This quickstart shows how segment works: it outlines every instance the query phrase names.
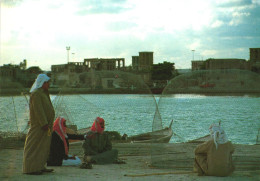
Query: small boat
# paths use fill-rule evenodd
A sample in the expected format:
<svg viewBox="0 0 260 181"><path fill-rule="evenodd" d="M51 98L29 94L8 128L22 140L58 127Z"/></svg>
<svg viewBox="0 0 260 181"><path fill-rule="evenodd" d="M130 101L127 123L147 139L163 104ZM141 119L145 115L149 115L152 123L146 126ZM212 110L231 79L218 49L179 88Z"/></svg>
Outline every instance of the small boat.
<svg viewBox="0 0 260 181"><path fill-rule="evenodd" d="M171 129L172 125L173 119L169 125L170 126L163 129L155 131L145 133L128 137L127 140L128 141L136 143L168 143L170 140L173 134L172 127Z"/></svg>
<svg viewBox="0 0 260 181"><path fill-rule="evenodd" d="M192 140L188 141L188 143L202 143L211 139L212 139L209 133L208 135L206 135L202 137ZM258 130L258 133L256 137L256 145L260 145L260 127Z"/></svg>
<svg viewBox="0 0 260 181"><path fill-rule="evenodd" d="M163 92L164 88L164 87L160 88L151 88L151 92L154 94L161 94Z"/></svg>
<svg viewBox="0 0 260 181"><path fill-rule="evenodd" d="M259 127L258 132L256 139L256 144L259 145L260 145L260 129Z"/></svg>
<svg viewBox="0 0 260 181"><path fill-rule="evenodd" d="M211 88L215 87L215 84L213 83L204 83L199 86L202 88Z"/></svg>
<svg viewBox="0 0 260 181"><path fill-rule="evenodd" d="M188 141L188 143L202 143L211 139L211 137L209 133L208 135L206 135L202 137L192 140Z"/></svg>
<svg viewBox="0 0 260 181"><path fill-rule="evenodd" d="M113 142L120 142L124 143L125 142L142 143L168 143L170 140L173 134L172 127L173 120L172 120L169 126L163 129L155 131L145 133L127 137L124 135L121 140L113 140ZM90 127L86 128L85 128L77 130L77 134L86 134L89 130L90 132ZM76 141L70 141L73 142L78 142Z"/></svg>

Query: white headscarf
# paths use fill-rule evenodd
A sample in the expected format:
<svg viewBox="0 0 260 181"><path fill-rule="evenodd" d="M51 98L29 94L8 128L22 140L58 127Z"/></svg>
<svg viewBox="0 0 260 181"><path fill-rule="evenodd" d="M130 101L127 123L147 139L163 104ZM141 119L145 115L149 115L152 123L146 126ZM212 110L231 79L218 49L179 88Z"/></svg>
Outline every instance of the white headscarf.
<svg viewBox="0 0 260 181"><path fill-rule="evenodd" d="M31 93L39 88L41 88L44 82L48 82L50 80L50 76L49 78L46 74L39 74L36 79L30 90L30 94Z"/></svg>
<svg viewBox="0 0 260 181"><path fill-rule="evenodd" d="M216 149L218 148L218 144L223 144L229 141L228 140L228 139L226 135L224 130L219 126L221 125L216 126L218 125L212 124L209 129L210 129L210 132L211 136L214 140L215 146L216 144Z"/></svg>

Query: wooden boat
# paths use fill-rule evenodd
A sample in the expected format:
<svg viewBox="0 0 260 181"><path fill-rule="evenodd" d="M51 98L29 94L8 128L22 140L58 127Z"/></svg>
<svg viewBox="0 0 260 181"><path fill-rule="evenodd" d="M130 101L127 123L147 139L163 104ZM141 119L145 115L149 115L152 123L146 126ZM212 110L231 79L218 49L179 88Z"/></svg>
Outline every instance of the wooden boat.
<svg viewBox="0 0 260 181"><path fill-rule="evenodd" d="M128 141L138 143L168 143L170 140L173 134L172 127L171 129L172 125L173 119L169 125L170 126L163 129L146 133L141 134L133 136L128 137L127 140Z"/></svg>
<svg viewBox="0 0 260 181"><path fill-rule="evenodd" d="M259 127L258 132L256 139L256 144L259 145L260 145L260 129Z"/></svg>
<svg viewBox="0 0 260 181"><path fill-rule="evenodd" d="M209 133L208 135L206 135L202 137L192 140L188 141L188 143L202 143L211 139L211 137Z"/></svg>
<svg viewBox="0 0 260 181"><path fill-rule="evenodd" d="M215 87L215 84L213 83L204 83L199 86L202 88L211 88Z"/></svg>
<svg viewBox="0 0 260 181"><path fill-rule="evenodd" d="M155 131L145 133L132 136L128 137L123 136L120 140L116 139L112 140L112 142L120 142L125 143L129 142L136 143L168 143L170 140L173 134L172 127L173 120L172 120L169 126L163 129ZM90 132L90 127L86 128L80 129L75 133L80 134L86 134L89 130ZM75 143L79 141L80 140L71 140L70 143Z"/></svg>
<svg viewBox="0 0 260 181"><path fill-rule="evenodd" d="M192 140L188 141L188 143L202 143L211 139L211 137L209 133L208 135L206 135L202 137ZM258 133L256 137L256 145L260 145L260 127L258 130Z"/></svg>

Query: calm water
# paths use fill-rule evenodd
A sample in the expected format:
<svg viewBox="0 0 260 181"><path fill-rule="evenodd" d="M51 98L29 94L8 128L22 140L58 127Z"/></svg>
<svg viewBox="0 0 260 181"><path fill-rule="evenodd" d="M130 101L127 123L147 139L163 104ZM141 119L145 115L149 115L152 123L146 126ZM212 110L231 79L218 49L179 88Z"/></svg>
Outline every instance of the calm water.
<svg viewBox="0 0 260 181"><path fill-rule="evenodd" d="M188 94L182 95L183 94L161 97L154 97L150 95L123 95L74 95L58 96L52 95L51 98L55 107L57 116L63 116L75 124L80 128L91 126L95 117L99 116L104 118L106 122L106 130L113 130L131 135L147 132L152 130L152 125L156 109L156 102L158 102L158 107L162 120L163 127L168 126L171 120L174 120L172 128L175 134L172 138L170 142L182 142L194 139L208 134L208 127L213 123L218 123L220 120L222 126L225 130L230 140L235 143L248 144L255 144L257 132L260 127L260 96L208 96ZM27 99L23 96L16 96L14 97L0 97L0 131L26 131L26 125L28 118L28 106Z"/></svg>

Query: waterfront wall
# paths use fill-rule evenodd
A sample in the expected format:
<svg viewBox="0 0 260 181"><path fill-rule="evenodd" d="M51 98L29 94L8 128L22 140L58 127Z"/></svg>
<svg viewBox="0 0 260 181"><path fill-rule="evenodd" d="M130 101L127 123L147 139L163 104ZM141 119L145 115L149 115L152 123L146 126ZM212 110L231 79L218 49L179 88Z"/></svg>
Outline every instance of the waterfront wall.
<svg viewBox="0 0 260 181"><path fill-rule="evenodd" d="M66 88L62 89L54 88L50 88L49 90L50 94L152 94L152 92L151 91L143 90L133 90L121 89L93 90L88 89L84 88ZM201 88L179 88L171 91L172 92L163 93L161 93L165 95L168 94L260 94L260 90L254 89L255 90L249 89L235 89L237 88L227 90L214 88L203 89ZM29 94L29 89L0 89L0 96L12 96L25 94Z"/></svg>

